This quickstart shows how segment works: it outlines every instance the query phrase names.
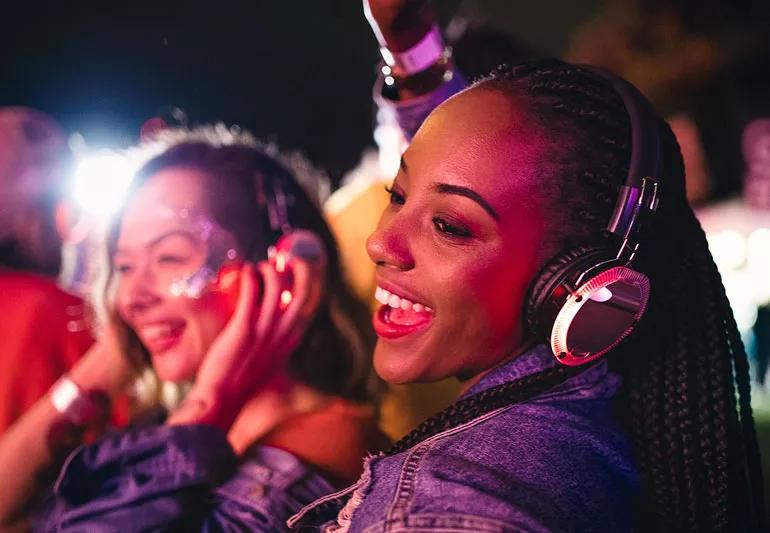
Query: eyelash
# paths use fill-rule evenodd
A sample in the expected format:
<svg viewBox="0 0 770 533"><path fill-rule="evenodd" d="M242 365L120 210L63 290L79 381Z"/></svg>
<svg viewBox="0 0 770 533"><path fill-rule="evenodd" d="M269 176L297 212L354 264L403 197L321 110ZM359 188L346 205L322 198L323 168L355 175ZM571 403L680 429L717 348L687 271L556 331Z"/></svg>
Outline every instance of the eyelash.
<svg viewBox="0 0 770 533"><path fill-rule="evenodd" d="M131 265L121 264L115 264L113 268L116 273L122 274L126 274L130 272L132 268Z"/></svg>
<svg viewBox="0 0 770 533"><path fill-rule="evenodd" d="M390 203L392 204L403 205L405 202L405 197L401 194L395 191L393 187L389 186L385 186L385 191L389 194L390 198Z"/></svg>
<svg viewBox="0 0 770 533"><path fill-rule="evenodd" d="M185 262L186 258L181 256L166 254L167 255L162 255L158 257L158 263L164 263L169 264L167 263L177 264Z"/></svg>
<svg viewBox="0 0 770 533"><path fill-rule="evenodd" d="M432 222L435 228L443 235L450 238L466 238L471 237L470 232L462 226L451 223L440 217L437 216L432 218ZM405 197L390 186L386 186L385 189L390 196L390 204L403 205L405 202Z"/></svg>
<svg viewBox="0 0 770 533"><path fill-rule="evenodd" d="M432 218L432 222L438 231L447 236L453 238L467 238L471 236L470 232L466 229L460 226L448 222L440 217L437 216Z"/></svg>

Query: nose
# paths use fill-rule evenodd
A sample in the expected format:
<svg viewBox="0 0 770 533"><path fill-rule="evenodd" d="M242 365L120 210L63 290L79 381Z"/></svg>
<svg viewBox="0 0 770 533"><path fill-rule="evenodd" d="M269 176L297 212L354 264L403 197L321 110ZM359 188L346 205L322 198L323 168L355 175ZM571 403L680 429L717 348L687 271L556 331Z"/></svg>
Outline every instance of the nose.
<svg viewBox="0 0 770 533"><path fill-rule="evenodd" d="M121 286L119 292L124 295L124 305L131 314L146 310L162 300L156 286L156 279L154 274L151 269L144 266L137 266L134 272L129 276L122 276L119 282Z"/></svg>
<svg viewBox="0 0 770 533"><path fill-rule="evenodd" d="M406 219L399 214L391 214L387 212L383 214L377 228L366 241L367 252L372 261L378 266L405 271L411 270L415 264L409 240L409 233L405 225Z"/></svg>

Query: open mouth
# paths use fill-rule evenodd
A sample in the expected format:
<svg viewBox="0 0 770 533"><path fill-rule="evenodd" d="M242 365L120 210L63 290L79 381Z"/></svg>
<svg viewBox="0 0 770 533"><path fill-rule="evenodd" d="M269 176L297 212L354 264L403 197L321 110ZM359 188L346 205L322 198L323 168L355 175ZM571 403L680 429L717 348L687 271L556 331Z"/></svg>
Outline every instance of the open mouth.
<svg viewBox="0 0 770 533"><path fill-rule="evenodd" d="M184 321L164 321L145 325L139 329L140 338L150 352L156 354L163 353L178 344L181 339L186 326Z"/></svg>
<svg viewBox="0 0 770 533"><path fill-rule="evenodd" d="M413 301L378 286L375 292L375 298L381 305L374 315L373 320L375 331L380 338L395 339L425 328L429 325L435 315L434 311L430 307L418 302Z"/></svg>

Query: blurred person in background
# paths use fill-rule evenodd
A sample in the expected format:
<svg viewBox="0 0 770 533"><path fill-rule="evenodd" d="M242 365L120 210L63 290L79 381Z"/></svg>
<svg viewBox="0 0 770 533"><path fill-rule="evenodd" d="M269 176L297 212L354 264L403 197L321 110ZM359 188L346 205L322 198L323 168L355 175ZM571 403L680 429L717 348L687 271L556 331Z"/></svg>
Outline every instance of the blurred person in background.
<svg viewBox="0 0 770 533"><path fill-rule="evenodd" d="M741 137L743 129L755 118L770 115L770 103L766 96L770 86L770 47L766 37L770 20L770 5L766 2L733 2L726 0L614 0L606 3L597 16L576 31L566 54L567 60L604 67L631 81L654 103L670 124L682 148L686 171L688 198L694 205L734 195L740 191L743 172Z"/></svg>
<svg viewBox="0 0 770 533"><path fill-rule="evenodd" d="M257 509L243 511L229 505L215 511L235 525L264 515L268 530L310 501L358 478L362 457L388 444L377 428L374 406L378 385L371 371L372 334L365 307L354 298L341 277L335 244L318 208L298 183L293 172L247 134L219 127L164 132L144 149L149 157L134 177L124 209L118 214L106 241L110 260L106 297L108 322L105 335L40 402L14 425L0 442L0 459L7 482L0 489L0 516L4 525L23 523L32 508L40 505L41 478L58 470L62 458L82 441L59 437L61 424L82 427L85 412L99 409L92 396L113 397L139 376L143 380L131 430L112 434L72 455L36 524L41 530L102 527L137 530L192 527L211 518L209 504L185 509L185 517L165 522L166 502L153 496L169 491L169 484L192 493L216 489L218 495L249 500ZM202 455L225 448L229 457L211 469L169 478L169 471L187 472L196 459L190 444L196 442ZM117 493L123 506L119 512L88 504L88 499ZM182 402L163 401L167 384L180 387ZM276 498L273 486L288 491ZM149 452L162 454L145 464ZM164 407L160 416L143 416ZM211 432L201 429L200 423L215 427Z"/></svg>
<svg viewBox="0 0 770 533"><path fill-rule="evenodd" d="M58 377L69 369L92 344L89 312L82 299L63 290L55 283L61 264L62 241L68 226L64 216L63 199L72 160L63 131L54 119L36 110L19 107L0 108L0 316L0 415L0 435L21 415L45 394Z"/></svg>

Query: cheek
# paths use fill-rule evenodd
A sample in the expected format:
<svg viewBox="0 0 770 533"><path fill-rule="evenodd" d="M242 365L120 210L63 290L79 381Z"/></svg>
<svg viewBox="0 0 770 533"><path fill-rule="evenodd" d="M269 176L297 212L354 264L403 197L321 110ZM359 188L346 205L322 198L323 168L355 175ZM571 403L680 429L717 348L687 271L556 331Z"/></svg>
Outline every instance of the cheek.
<svg viewBox="0 0 770 533"><path fill-rule="evenodd" d="M184 298L185 311L191 321L195 322L200 333L205 337L204 340L209 344L218 333L224 328L234 312L236 302L236 298L229 294L217 292L211 292L199 298L191 299Z"/></svg>
<svg viewBox="0 0 770 533"><path fill-rule="evenodd" d="M462 278L454 277L453 286L463 287L461 297L464 302L460 305L473 313L479 313L488 327L491 334L496 337L500 336L509 337L513 332L518 331L525 298L532 278L532 270L527 261L519 261L514 257L508 257L504 254L498 252L483 255L471 264L464 266ZM458 284L457 279L462 279L462 283Z"/></svg>

